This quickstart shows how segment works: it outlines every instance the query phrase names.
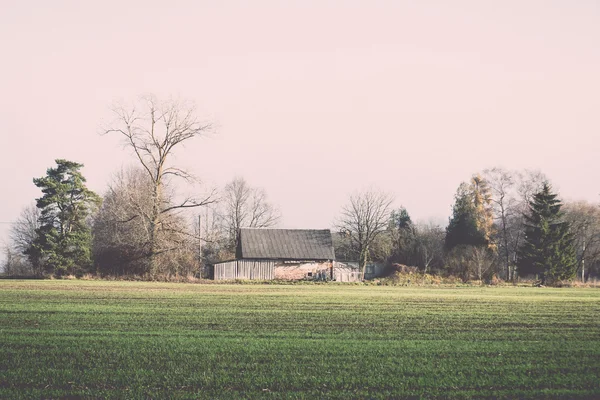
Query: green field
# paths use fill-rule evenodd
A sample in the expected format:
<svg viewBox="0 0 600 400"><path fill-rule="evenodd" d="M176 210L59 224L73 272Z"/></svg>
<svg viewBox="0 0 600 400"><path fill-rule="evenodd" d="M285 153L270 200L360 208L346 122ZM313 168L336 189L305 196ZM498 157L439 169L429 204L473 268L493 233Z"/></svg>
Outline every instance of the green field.
<svg viewBox="0 0 600 400"><path fill-rule="evenodd" d="M0 280L0 398L330 398L442 397L447 398L600 398L600 289L503 288L416 288L373 286L317 285L212 285L84 281L20 281Z"/></svg>

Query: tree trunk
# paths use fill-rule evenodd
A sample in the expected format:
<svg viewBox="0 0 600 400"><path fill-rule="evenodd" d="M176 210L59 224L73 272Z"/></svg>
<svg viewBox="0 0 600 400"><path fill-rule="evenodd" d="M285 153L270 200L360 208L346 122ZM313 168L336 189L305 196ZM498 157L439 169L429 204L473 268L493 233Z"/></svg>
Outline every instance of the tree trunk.
<svg viewBox="0 0 600 400"><path fill-rule="evenodd" d="M161 190L161 183L159 181L154 183L153 194L153 202L151 219L150 224L149 262L148 271L149 275L152 277L156 276L158 269L158 264L156 256L158 251L158 233L160 222L160 212Z"/></svg>
<svg viewBox="0 0 600 400"><path fill-rule="evenodd" d="M368 248L366 248L361 250L359 259L360 257L361 277L361 281L365 281L365 277L366 267L368 259Z"/></svg>

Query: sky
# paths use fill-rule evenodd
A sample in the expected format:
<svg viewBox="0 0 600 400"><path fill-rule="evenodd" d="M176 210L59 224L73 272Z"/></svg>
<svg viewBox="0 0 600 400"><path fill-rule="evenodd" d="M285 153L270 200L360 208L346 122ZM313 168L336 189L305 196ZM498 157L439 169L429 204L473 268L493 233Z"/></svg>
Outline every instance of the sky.
<svg viewBox="0 0 600 400"><path fill-rule="evenodd" d="M373 187L396 196L395 206L404 205L415 220L447 221L458 185L485 168L538 169L547 175L564 200L600 201L600 170L597 166L600 143L600 2L593 0L432 1L373 0L137 1L25 1L3 0L0 18L0 119L1 159L0 242L6 240L10 222L42 193L31 183L60 157L83 163L89 187L102 195L115 171L135 161L117 136L100 136L101 126L111 119L110 107L117 102L131 103L143 95L189 100L197 105L199 118L215 123L216 133L178 148L171 161L200 177L207 187L222 186L237 175L263 189L282 212L281 228L330 228L351 193Z"/></svg>

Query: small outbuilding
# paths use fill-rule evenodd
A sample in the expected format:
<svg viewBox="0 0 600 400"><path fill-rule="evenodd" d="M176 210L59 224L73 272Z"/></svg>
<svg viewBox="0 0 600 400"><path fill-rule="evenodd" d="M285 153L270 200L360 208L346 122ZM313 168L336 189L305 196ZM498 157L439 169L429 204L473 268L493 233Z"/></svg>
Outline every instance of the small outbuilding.
<svg viewBox="0 0 600 400"><path fill-rule="evenodd" d="M238 246L235 260L214 264L214 280L250 279L263 280L281 279L288 280L311 279L335 279L335 254L330 230L282 229L256 228L242 228L239 232Z"/></svg>

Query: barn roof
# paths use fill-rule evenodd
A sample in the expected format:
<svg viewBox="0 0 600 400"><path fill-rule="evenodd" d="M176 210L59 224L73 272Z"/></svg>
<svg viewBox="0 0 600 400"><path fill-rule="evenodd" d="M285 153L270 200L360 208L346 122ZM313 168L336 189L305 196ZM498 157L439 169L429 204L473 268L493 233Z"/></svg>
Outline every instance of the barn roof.
<svg viewBox="0 0 600 400"><path fill-rule="evenodd" d="M270 229L262 228L242 228L240 231L240 239L237 254L237 258L297 260L334 260L335 256L332 241L331 230Z"/></svg>

